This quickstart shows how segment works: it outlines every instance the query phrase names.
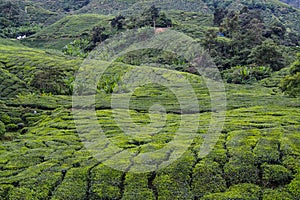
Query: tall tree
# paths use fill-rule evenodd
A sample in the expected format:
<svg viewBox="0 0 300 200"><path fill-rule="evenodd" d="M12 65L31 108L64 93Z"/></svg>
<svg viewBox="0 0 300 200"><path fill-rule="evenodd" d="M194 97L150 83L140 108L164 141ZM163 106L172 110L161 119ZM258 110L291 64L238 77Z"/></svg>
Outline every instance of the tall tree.
<svg viewBox="0 0 300 200"><path fill-rule="evenodd" d="M252 49L251 53L249 56L248 62L257 66L263 66L270 67L272 70L277 71L284 67L285 65L285 61L284 57L280 48L273 40L269 39L267 39L260 45L259 45Z"/></svg>

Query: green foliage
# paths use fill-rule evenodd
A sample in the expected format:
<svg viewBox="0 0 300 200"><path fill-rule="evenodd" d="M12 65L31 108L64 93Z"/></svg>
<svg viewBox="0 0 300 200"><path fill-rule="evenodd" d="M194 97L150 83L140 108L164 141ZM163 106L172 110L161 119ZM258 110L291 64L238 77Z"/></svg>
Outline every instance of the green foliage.
<svg viewBox="0 0 300 200"><path fill-rule="evenodd" d="M285 184L291 179L291 172L287 169L284 167L280 165L273 165L264 164L262 167L263 174L262 175L262 179L265 185L272 186L284 185Z"/></svg>
<svg viewBox="0 0 300 200"><path fill-rule="evenodd" d="M2 91L0 96L12 97L22 93L29 93L34 91L42 93L63 94L72 94L72 82L69 81L73 79L75 71L78 67L81 61L73 59L51 52L40 50L36 50L22 46L12 45L0 45L1 54L0 57L0 61L4 65L0 64L0 70L1 72L0 79L2 83L0 87Z"/></svg>
<svg viewBox="0 0 300 200"><path fill-rule="evenodd" d="M140 174L131 173L127 173L125 177L124 188L124 193L122 197L122 200L140 199L143 200L154 200L155 198L154 192L149 188L151 184L150 182L151 174L140 173Z"/></svg>
<svg viewBox="0 0 300 200"><path fill-rule="evenodd" d="M77 39L72 42L64 47L63 50L62 50L65 55L69 55L74 56L85 58L86 57L88 53L87 54L86 50L89 46L89 41L85 39Z"/></svg>
<svg viewBox="0 0 300 200"><path fill-rule="evenodd" d="M262 66L258 67L257 67L237 66L230 69L222 71L223 76L228 83L245 84L249 83L253 83L259 80L269 77L271 74L271 68Z"/></svg>
<svg viewBox="0 0 300 200"><path fill-rule="evenodd" d="M222 171L218 163L210 161L211 160L204 160L197 164L194 169L193 172L192 189L194 194L196 198L199 198L210 193L213 193L222 192L226 190L226 183L222 176Z"/></svg>
<svg viewBox="0 0 300 200"><path fill-rule="evenodd" d="M297 59L291 66L290 71L290 75L289 75L282 79L280 85L280 89L285 93L289 95L289 96L296 97L300 95L300 54L297 54Z"/></svg>
<svg viewBox="0 0 300 200"><path fill-rule="evenodd" d="M127 64L139 66L144 65L158 67L172 69L180 71L184 71L188 68L188 64L186 60L180 56L175 54L175 53L149 48L150 49L145 49L133 51L126 54L116 59L116 62L122 62Z"/></svg>
<svg viewBox="0 0 300 200"><path fill-rule="evenodd" d="M266 189L263 194L263 198L261 199L266 200L291 200L292 198L292 197L289 193L285 191L279 190Z"/></svg>
<svg viewBox="0 0 300 200"><path fill-rule="evenodd" d="M291 193L295 200L296 199L300 197L299 185L300 183L300 175L298 172L295 177L287 187L289 192Z"/></svg>
<svg viewBox="0 0 300 200"><path fill-rule="evenodd" d="M1 120L0 122L0 137L3 137L6 131L5 125Z"/></svg>
<svg viewBox="0 0 300 200"><path fill-rule="evenodd" d="M281 90L288 95L294 97L296 97L300 95L300 72L298 72L294 75L290 75L284 78L281 83L280 86Z"/></svg>
<svg viewBox="0 0 300 200"><path fill-rule="evenodd" d="M168 27L172 26L172 21L165 15L166 14L159 11L161 10L153 5L152 6L146 9L142 12L140 16L133 16L127 20L126 24L129 29L135 28L146 27L144 26L159 27Z"/></svg>
<svg viewBox="0 0 300 200"><path fill-rule="evenodd" d="M272 70L277 71L281 69L285 66L284 58L281 50L279 46L277 46L275 42L269 39L267 39L260 45L253 48L250 55L249 56L249 62L259 66L267 66L271 68Z"/></svg>
<svg viewBox="0 0 300 200"><path fill-rule="evenodd" d="M268 138L261 138L256 145L253 151L256 159L255 160L257 163L262 164L265 162L272 164L273 163L278 163L279 161L280 156L280 152L278 151L278 147L279 143L278 139Z"/></svg>
<svg viewBox="0 0 300 200"><path fill-rule="evenodd" d="M91 173L91 185L92 183L89 193L90 191L90 199L94 200L99 199L118 199L121 197L120 190L122 172L112 169L102 164L93 169Z"/></svg>
<svg viewBox="0 0 300 200"><path fill-rule="evenodd" d="M29 39L22 41L25 44L29 46L36 47L48 48L61 50L65 46L71 42L79 38L86 39L90 40L89 35L90 37L91 30L95 27L103 27L107 30L110 30L110 23L111 17L101 15L93 14L82 14L78 15L69 15L44 28L36 34L32 35Z"/></svg>
<svg viewBox="0 0 300 200"><path fill-rule="evenodd" d="M87 177L88 169L86 168L73 168L66 172L66 173L62 183L59 186L55 191L52 198L54 200L80 200L84 199L86 195L87 181Z"/></svg>
<svg viewBox="0 0 300 200"><path fill-rule="evenodd" d="M71 96L64 96L60 94L71 94L73 89L74 74L82 60L68 57L53 51L26 48L17 42L0 40L0 79L1 83L0 118L7 129L15 131L5 133L5 139L0 142L0 199L170 199L220 199L224 200L293 199L299 199L299 122L300 116L298 99L275 94L271 88L262 87L258 84L252 85L225 84L228 108L223 131L218 142L206 158L202 158L199 149L205 138L208 128L216 123L210 121L214 112L210 112L210 96L204 81L198 76L181 72L144 66L137 67L114 62L100 78L95 99L96 108L95 112L104 135L113 143L123 149L138 153L153 152L161 149L173 139L180 125L190 127L196 123L200 125L198 131L189 134L197 135L190 147L180 158L166 167L155 172L136 174L114 170L100 162L107 158L94 159L92 153L86 150L76 129L71 111L72 101ZM248 46L256 29L260 39L260 21L254 20L251 13L240 15L238 24L246 22L244 27L249 30L242 32L228 32L229 37L215 36L217 28L209 29L213 22L212 15L168 10L163 18L171 18L176 30L181 30L191 36L200 38L205 36L205 30L210 30L211 52L217 59L224 58L224 63L231 67L243 62L242 66L236 78L241 75L244 81L257 80L269 75L271 68L253 66L242 59L247 57L250 51L241 48L246 42ZM94 17L90 15L79 16L74 15L55 24L40 36L49 43L63 45L77 38L87 38L93 27L106 27L103 33L114 34L126 27L122 18L115 21L115 27L108 23L112 17ZM193 114L194 108L188 105L181 108L175 95L165 86L157 84L148 84L132 89L130 84L138 80L148 81L151 73L162 74L166 82L179 83L186 79L190 82L199 101L200 113ZM177 70L185 70L185 60L168 52L150 51L131 52L116 60L126 63L144 65L154 62L163 63L164 67ZM149 108L158 103L166 109L166 124L162 127L148 128L153 116L160 120L161 114L149 114ZM120 123L130 127L130 119L136 125L142 125L143 137L135 138L123 132ZM118 5L125 8L136 1L103 1L101 5L103 12L114 9L106 5ZM275 23L270 37L276 42L282 42L283 26ZM130 95L129 118L124 117L128 109L122 103L111 109L111 94L113 90L116 103L120 102ZM262 5L266 9L278 10L277 5L254 0L250 2L241 0L241 4L249 4L253 7ZM187 7L195 4L185 1L177 1L174 6L185 5L184 9L193 10L206 8ZM199 120L192 120L183 124L180 117L185 116L197 115ZM118 40L113 50L122 51L122 45L133 42ZM235 6L229 1L213 1L217 5ZM168 160L168 155L157 153L157 158L162 162ZM79 115L80 122L89 126L90 119ZM191 94L183 88L177 88L185 98ZM153 34L152 28L147 31L139 29L134 33ZM179 45L190 45L185 39L173 41ZM26 127L22 130L14 129L17 123L24 123ZM106 62L100 61L90 68L106 66ZM234 29L235 21L228 21L227 28ZM54 5L48 1L37 0L42 5ZM145 134L146 132L160 129L159 134ZM109 52L104 51L100 58L109 57ZM91 105L83 99L82 104L87 107ZM130 165L130 161L123 159L121 163ZM216 54L214 50L223 51L221 56ZM279 7L289 13L288 7ZM35 43L39 34L32 37ZM252 42L259 46L261 40ZM154 18L148 18L150 26ZM115 118L116 115L121 118L118 123ZM65 1L67 9L70 1ZM127 87L132 93L127 94ZM157 19L156 24L163 23ZM168 1L159 5L167 5ZM94 0L91 5L96 5Z"/></svg>
<svg viewBox="0 0 300 200"><path fill-rule="evenodd" d="M238 184L240 185L235 185L230 187L229 190L223 193L219 193L209 194L207 195L202 198L204 200L241 200L239 199L248 200L257 200L261 199L259 197L260 190L259 186L258 186L251 184Z"/></svg>
<svg viewBox="0 0 300 200"><path fill-rule="evenodd" d="M229 162L225 164L224 169L224 175L226 180L229 185L232 185L242 183L253 183L255 184L259 178L258 170L256 166L252 163L247 160L243 160L235 158L233 158L229 160Z"/></svg>

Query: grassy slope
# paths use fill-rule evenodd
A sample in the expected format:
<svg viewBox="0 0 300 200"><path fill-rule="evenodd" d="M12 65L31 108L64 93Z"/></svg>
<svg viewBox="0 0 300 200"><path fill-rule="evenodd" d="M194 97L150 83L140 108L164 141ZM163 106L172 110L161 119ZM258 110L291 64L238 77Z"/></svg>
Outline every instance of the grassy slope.
<svg viewBox="0 0 300 200"><path fill-rule="evenodd" d="M150 199L191 199L203 197L203 199L229 199L236 198L245 199L252 195L252 199L268 199L274 196L281 198L298 199L299 193L296 189L299 184L299 160L300 156L299 145L300 112L299 99L285 97L280 94L274 94L273 90L256 85L252 86L226 85L228 110L223 133L213 151L204 159L200 159L198 149L203 141L202 136L206 133L212 113L204 111L209 107L210 100L203 82L195 75L180 73L188 78L194 87L203 113L198 116L201 123L195 140L190 148L179 160L167 167L154 173L144 173L140 174L124 173L111 169L94 159L89 151L83 146L77 133L71 110L71 97L54 95L44 96L28 93L9 100L0 101L0 118L9 128L5 139L0 144L0 195L2 199ZM156 99L161 103L161 97L166 101L166 110L171 111L167 116L167 124L159 134L151 135L145 134L137 139L124 134L117 125L113 113L123 116L127 112L120 107L110 110L110 95L101 92L96 98L97 116L106 136L119 147L142 153L159 149L172 139L180 121L180 115L175 112L178 107L178 103L170 91L154 85L149 85L137 89L131 99L131 118L137 125L149 124L149 116L146 112ZM32 49L4 41L11 46L1 45L1 61L6 63L5 71L12 76L32 74L38 67L49 64L61 66L65 69L77 69L79 60L64 61L68 58L40 50ZM148 71L160 74L167 73L170 81L178 81L179 72L155 68L137 67L116 63L110 72L123 74L130 69ZM115 99L121 102L128 93L117 93ZM24 129L12 126L21 122L25 124ZM127 118L122 118L124 124L130 124ZM90 123L83 118L81 123ZM252 183L244 186L243 183ZM37 109L37 114L32 113Z"/></svg>

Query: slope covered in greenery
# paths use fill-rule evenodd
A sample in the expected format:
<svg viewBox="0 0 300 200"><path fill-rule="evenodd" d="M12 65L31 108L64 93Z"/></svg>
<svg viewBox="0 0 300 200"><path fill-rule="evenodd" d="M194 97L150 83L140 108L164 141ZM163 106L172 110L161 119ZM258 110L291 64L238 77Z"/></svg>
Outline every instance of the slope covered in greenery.
<svg viewBox="0 0 300 200"><path fill-rule="evenodd" d="M88 36L93 27L100 26L109 27L109 21L111 17L93 14L84 14L80 15L73 15L67 16L49 26L48 26L32 36L24 43L30 46L44 47L48 48L61 49L67 44L77 38L83 37L83 38Z"/></svg>
<svg viewBox="0 0 300 200"><path fill-rule="evenodd" d="M208 111L210 101L206 87L201 78L195 75L151 67L138 67L116 63L111 68L107 79L100 80L99 92L96 98L96 116L105 134L117 147L139 154L163 148L173 138L176 131L182 122L180 118L198 116L200 123L192 144L178 160L166 167L155 172L143 173L122 172L110 168L94 158L92 152L83 145L81 136L76 131L70 96L50 95L30 84L32 75L36 74L43 67L62 70L63 77L72 77L72 73L80 64L80 60L71 59L54 53L29 48L3 41L1 58L2 68L14 77L29 75L23 83L31 87L31 91L24 91L15 98L1 100L1 119L7 130L1 142L0 164L2 169L0 177L0 194L2 199L234 199L268 199L276 197L290 199L296 199L300 196L297 189L299 184L299 133L300 124L299 99L276 94L270 89L256 85L252 86L226 85L228 104L226 119L222 133L214 149L203 159L200 155L199 148L208 129L212 113ZM126 111L120 107L111 108L111 94L105 87L105 80L112 80L109 76L121 75L131 70L136 71L143 70L145 76L150 73L167 74L170 81L180 81L177 77L186 76L193 86L199 101L202 114L181 114L176 112L178 103L174 95L168 89L155 85L142 86L136 89L131 97L130 120L143 127L145 132L161 128L144 126L150 122L148 110L155 101L162 103L167 110L165 126L155 135L146 134L137 138L127 135L119 128L120 124L130 124L129 119L124 117L116 121L115 115L126 116ZM126 90L114 94L114 100L122 102L127 94ZM87 125L91 122L79 113L75 116L82 123ZM185 125L190 128L195 121L187 121ZM58 84L58 79L44 81ZM159 118L160 114L151 113L151 117ZM163 161L166 159L163 153L159 158ZM62 90L57 94L63 94ZM18 89L24 88L19 85Z"/></svg>
<svg viewBox="0 0 300 200"><path fill-rule="evenodd" d="M17 1L0 1L0 5L8 9L0 15L2 25L6 31L16 30L13 34L2 32L1 37L14 37L37 25L28 38L18 41L14 39L0 39L0 199L19 200L112 199L133 200L147 199L228 200L266 200L275 199L298 200L300 196L300 141L299 66L300 57L295 55L299 50L299 11L277 0L263 1L168 0L160 1L114 0ZM211 88L218 76L213 69L220 69L226 91ZM200 62L200 72L211 77L200 76L197 66ZM211 144L211 151L204 151ZM217 68L212 65L212 60L217 64ZM14 9L19 12L9 14ZM92 78L99 79L95 84ZM219 109L226 105L226 110ZM90 70L86 75L84 69Z"/></svg>

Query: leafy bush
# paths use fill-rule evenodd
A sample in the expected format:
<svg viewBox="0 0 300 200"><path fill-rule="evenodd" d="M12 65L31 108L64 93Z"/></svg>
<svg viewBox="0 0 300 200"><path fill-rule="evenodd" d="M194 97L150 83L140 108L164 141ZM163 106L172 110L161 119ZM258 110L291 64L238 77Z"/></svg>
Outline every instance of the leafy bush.
<svg viewBox="0 0 300 200"><path fill-rule="evenodd" d="M296 197L293 199L297 199L298 198L299 200L300 194L299 186L300 184L300 174L299 172L287 187L289 191L293 196L294 197Z"/></svg>
<svg viewBox="0 0 300 200"><path fill-rule="evenodd" d="M279 141L277 139L269 138L261 138L258 142L253 151L255 156L255 159L256 163L261 164L262 164L265 162L272 164L277 163L279 163L280 153L278 150Z"/></svg>
<svg viewBox="0 0 300 200"><path fill-rule="evenodd" d="M74 56L85 58L88 54L86 50L89 46L89 41L85 39L77 39L72 42L64 47L63 50L62 50L65 55L69 55Z"/></svg>
<svg viewBox="0 0 300 200"><path fill-rule="evenodd" d="M290 75L284 78L281 82L280 87L283 92L288 95L292 97L295 97L300 96L300 72L298 72L294 75Z"/></svg>
<svg viewBox="0 0 300 200"><path fill-rule="evenodd" d="M193 194L189 184L191 180L192 167L195 161L192 151L186 151L180 158L173 163L167 167L158 172L154 180L154 184L157 189L158 195L158 199L182 199L193 200Z"/></svg>
<svg viewBox="0 0 300 200"><path fill-rule="evenodd" d="M281 165L273 165L263 164L262 167L263 174L262 179L265 185L272 186L284 185L285 184L291 179L292 175L290 171L283 166Z"/></svg>
<svg viewBox="0 0 300 200"><path fill-rule="evenodd" d="M205 200L259 200L260 192L260 187L256 185L250 184L238 184L240 185L235 185L229 188L229 190L223 193L217 193L209 194L203 197L202 199Z"/></svg>
<svg viewBox="0 0 300 200"><path fill-rule="evenodd" d="M226 190L226 183L224 179L222 177L222 171L218 163L207 160L203 161L202 161L196 165L193 171L192 189L195 196L198 198L210 193L222 192Z"/></svg>
<svg viewBox="0 0 300 200"><path fill-rule="evenodd" d="M6 131L5 125L1 120L0 122L0 137L3 137Z"/></svg>
<svg viewBox="0 0 300 200"><path fill-rule="evenodd" d="M279 190L266 189L263 194L263 196L262 200L291 200L292 198L292 197L288 192Z"/></svg>
<svg viewBox="0 0 300 200"><path fill-rule="evenodd" d="M226 70L223 71L223 76L229 84L230 83L243 84L248 83L252 83L258 80L260 80L269 77L271 74L271 68L262 66L257 67L237 66L230 69Z"/></svg>
<svg viewBox="0 0 300 200"><path fill-rule="evenodd" d="M300 53L298 54L297 55L297 60L292 64L290 72L290 75L286 76L281 82L280 87L283 92L293 97L300 96Z"/></svg>
<svg viewBox="0 0 300 200"><path fill-rule="evenodd" d="M154 49L148 48L150 49L145 49L133 51L128 53L127 54L120 57L115 61L120 62L127 64L140 66L141 65L153 65L156 67L168 68L173 69L180 71L185 71L188 67L187 61L182 57L177 55L174 53L156 49Z"/></svg>
<svg viewBox="0 0 300 200"><path fill-rule="evenodd" d="M237 159L232 159L227 163L225 164L224 169L224 175L228 184L232 185L242 183L256 183L259 178L258 170L256 166L252 164L244 163L246 162L241 162L241 160Z"/></svg>

